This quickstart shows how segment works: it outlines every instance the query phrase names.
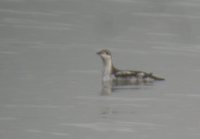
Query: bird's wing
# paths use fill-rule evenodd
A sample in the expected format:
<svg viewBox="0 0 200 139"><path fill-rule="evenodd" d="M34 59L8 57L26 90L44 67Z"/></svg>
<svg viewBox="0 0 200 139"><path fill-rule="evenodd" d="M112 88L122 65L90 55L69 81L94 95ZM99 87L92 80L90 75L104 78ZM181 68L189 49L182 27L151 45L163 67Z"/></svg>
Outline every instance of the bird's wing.
<svg viewBox="0 0 200 139"><path fill-rule="evenodd" d="M137 76L137 71L129 70L120 70L116 72L113 74L117 77L130 77Z"/></svg>
<svg viewBox="0 0 200 139"><path fill-rule="evenodd" d="M144 78L150 78L156 80L166 80L164 78L158 77L154 75L152 74L154 73L149 72L151 73L149 73L142 71L128 70L118 70L114 72L115 77L121 77L126 78L133 77L146 79Z"/></svg>

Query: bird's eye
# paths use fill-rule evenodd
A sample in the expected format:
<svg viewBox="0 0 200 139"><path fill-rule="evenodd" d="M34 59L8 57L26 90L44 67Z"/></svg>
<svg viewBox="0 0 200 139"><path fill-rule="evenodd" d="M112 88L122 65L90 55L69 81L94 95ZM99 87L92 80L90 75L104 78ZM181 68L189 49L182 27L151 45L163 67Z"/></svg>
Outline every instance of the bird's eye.
<svg viewBox="0 0 200 139"><path fill-rule="evenodd" d="M105 54L109 55L109 51L105 51Z"/></svg>

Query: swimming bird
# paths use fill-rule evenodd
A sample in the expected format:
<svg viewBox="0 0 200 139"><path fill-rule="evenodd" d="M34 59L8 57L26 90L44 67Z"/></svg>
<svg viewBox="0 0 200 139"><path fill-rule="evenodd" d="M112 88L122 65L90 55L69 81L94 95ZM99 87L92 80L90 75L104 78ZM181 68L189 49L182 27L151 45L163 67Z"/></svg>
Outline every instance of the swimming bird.
<svg viewBox="0 0 200 139"><path fill-rule="evenodd" d="M97 53L101 58L103 62L102 80L102 81L115 80L130 80L135 79L138 83L138 81L143 82L145 82L150 79L150 80L155 81L160 81L165 80L164 78L153 75L154 74L150 72L150 73L142 71L134 70L121 70L117 68L113 65L112 56L110 50L106 49L102 49L101 51L97 52Z"/></svg>

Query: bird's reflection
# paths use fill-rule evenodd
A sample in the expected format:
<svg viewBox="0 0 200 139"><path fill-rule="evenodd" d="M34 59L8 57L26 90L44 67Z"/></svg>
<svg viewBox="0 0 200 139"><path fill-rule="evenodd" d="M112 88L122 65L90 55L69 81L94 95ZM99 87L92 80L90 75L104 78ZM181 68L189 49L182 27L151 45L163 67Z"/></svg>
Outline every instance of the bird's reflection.
<svg viewBox="0 0 200 139"><path fill-rule="evenodd" d="M153 82L149 81L144 82L144 81L141 82L136 80L132 81L133 80L110 80L106 81L102 81L102 84L101 95L111 95L112 93L113 92L120 89L140 89L141 86L149 86L153 85Z"/></svg>

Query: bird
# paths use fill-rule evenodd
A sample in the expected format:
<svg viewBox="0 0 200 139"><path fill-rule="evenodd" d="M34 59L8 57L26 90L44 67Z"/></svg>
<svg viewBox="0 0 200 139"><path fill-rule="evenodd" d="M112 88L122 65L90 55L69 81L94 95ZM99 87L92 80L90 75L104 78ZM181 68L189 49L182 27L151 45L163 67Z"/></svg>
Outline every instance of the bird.
<svg viewBox="0 0 200 139"><path fill-rule="evenodd" d="M107 49L103 49L99 51L96 54L100 56L103 62L102 79L102 81L108 81L125 80L133 80L133 79L137 82L146 82L150 80L153 81L161 81L165 80L164 78L153 75L154 74L150 72L146 72L138 70L123 70L116 68L113 64L112 58L111 51Z"/></svg>

